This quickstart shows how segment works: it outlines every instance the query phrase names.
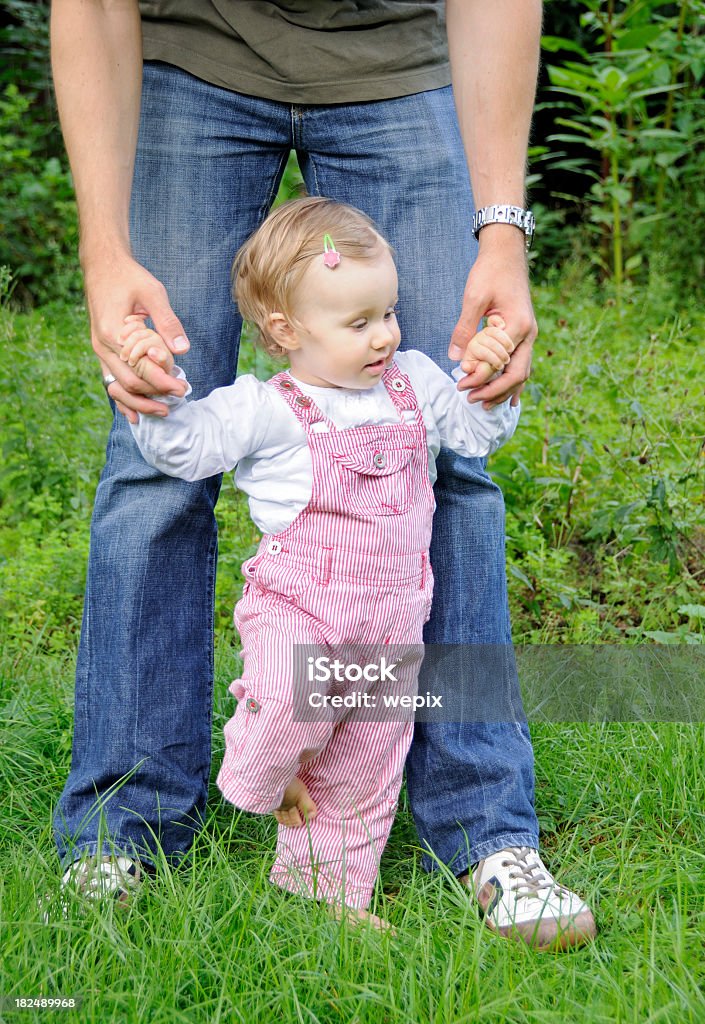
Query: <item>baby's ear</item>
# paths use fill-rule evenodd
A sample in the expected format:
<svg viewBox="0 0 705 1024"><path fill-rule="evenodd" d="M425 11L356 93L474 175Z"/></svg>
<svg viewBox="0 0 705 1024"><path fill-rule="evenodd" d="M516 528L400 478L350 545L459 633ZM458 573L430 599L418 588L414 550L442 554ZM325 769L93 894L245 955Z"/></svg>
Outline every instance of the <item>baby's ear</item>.
<svg viewBox="0 0 705 1024"><path fill-rule="evenodd" d="M266 330L267 334L283 349L287 351L293 351L300 348L300 343L297 330L287 317L282 313L278 312L274 312L268 315Z"/></svg>

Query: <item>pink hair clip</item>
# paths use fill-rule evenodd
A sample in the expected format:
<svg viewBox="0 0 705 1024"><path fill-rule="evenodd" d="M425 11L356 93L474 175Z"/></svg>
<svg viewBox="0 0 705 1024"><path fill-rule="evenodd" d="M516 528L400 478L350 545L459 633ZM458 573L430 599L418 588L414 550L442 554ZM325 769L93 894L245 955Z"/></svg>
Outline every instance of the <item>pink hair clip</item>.
<svg viewBox="0 0 705 1024"><path fill-rule="evenodd" d="M332 269L339 265L341 260L341 256L336 249L333 241L330 235L326 234L324 237L324 248L323 261L325 266Z"/></svg>

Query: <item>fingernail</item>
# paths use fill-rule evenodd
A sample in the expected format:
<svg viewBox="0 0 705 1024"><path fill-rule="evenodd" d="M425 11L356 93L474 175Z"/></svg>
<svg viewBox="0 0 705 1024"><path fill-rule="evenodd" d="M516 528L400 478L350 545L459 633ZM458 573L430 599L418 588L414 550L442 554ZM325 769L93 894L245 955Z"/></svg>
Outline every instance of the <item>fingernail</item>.
<svg viewBox="0 0 705 1024"><path fill-rule="evenodd" d="M154 348L148 349L148 355L152 360L157 361L161 360L163 355L162 350Z"/></svg>
<svg viewBox="0 0 705 1024"><path fill-rule="evenodd" d="M462 349L458 346L452 345L449 350L449 358L456 360L461 358L462 354Z"/></svg>
<svg viewBox="0 0 705 1024"><path fill-rule="evenodd" d="M179 336L173 339L173 343L174 349L178 352L182 352L187 350L189 346L187 339L183 336Z"/></svg>

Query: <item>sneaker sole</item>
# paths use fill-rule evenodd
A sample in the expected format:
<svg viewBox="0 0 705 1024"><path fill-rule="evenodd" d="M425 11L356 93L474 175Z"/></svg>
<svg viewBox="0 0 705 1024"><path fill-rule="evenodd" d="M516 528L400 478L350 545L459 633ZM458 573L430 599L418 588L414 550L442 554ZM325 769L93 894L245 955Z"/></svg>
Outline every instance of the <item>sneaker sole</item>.
<svg viewBox="0 0 705 1024"><path fill-rule="evenodd" d="M571 917L526 922L503 926L496 926L488 916L484 918L485 925L494 933L525 944L535 951L560 951L585 945L593 941L598 933L592 913L588 910Z"/></svg>

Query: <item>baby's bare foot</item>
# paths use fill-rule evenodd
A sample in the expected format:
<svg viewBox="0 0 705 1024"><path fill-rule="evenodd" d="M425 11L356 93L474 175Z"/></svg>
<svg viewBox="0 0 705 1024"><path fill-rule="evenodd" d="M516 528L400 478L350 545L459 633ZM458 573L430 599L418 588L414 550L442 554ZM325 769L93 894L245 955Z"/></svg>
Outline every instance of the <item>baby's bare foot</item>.
<svg viewBox="0 0 705 1024"><path fill-rule="evenodd" d="M301 827L309 820L315 818L317 811L316 805L312 799L306 786L300 779L296 778L286 788L280 806L273 813L278 823L286 827Z"/></svg>
<svg viewBox="0 0 705 1024"><path fill-rule="evenodd" d="M331 913L337 920L346 919L348 923L355 927L365 925L367 925L383 933L389 934L396 937L396 931L390 923L376 915L365 910L332 904L329 907Z"/></svg>

